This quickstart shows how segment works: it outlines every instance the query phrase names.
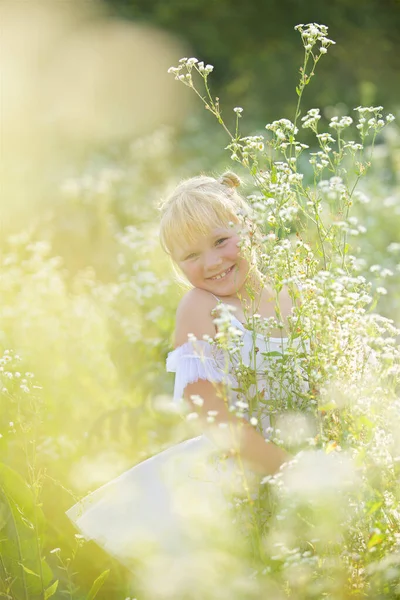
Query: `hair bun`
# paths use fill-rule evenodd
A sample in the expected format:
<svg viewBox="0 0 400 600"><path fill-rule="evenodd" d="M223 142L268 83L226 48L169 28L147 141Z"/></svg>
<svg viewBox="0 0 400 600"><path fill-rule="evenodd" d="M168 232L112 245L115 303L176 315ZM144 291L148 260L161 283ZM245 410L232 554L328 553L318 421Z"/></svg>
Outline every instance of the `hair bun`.
<svg viewBox="0 0 400 600"><path fill-rule="evenodd" d="M218 182L225 186L229 188L235 188L240 186L241 185L241 181L239 177L234 173L230 171L227 171L222 175L218 178Z"/></svg>

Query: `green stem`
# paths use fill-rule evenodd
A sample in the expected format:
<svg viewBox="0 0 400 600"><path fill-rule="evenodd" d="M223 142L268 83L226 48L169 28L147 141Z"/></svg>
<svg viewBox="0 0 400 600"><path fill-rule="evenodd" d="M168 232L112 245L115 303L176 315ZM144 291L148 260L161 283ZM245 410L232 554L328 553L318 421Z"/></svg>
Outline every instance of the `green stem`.
<svg viewBox="0 0 400 600"><path fill-rule="evenodd" d="M308 62L310 54L306 51L304 57L304 61L302 71L302 76L300 80L299 88L298 99L295 112L294 124L295 128L297 123L298 118L300 115L300 106L302 98L302 96L305 86L305 82L304 78L306 75L306 69Z"/></svg>
<svg viewBox="0 0 400 600"><path fill-rule="evenodd" d="M230 138L231 140L235 139L233 135L227 127L224 122L221 116L221 114L218 107L216 106L214 101L211 95L206 77L204 77L204 83L205 87L210 103L210 109L216 117L219 123L224 129Z"/></svg>
<svg viewBox="0 0 400 600"><path fill-rule="evenodd" d="M309 53L305 50L304 60L302 69L301 73L302 73L299 84L298 90L298 99L295 111L294 124L294 130L295 131L298 119L300 115L300 108L303 92L305 87L305 83L306 69L309 58ZM289 155L291 159L293 154L293 149L294 139L290 144ZM293 131L293 139L294 137L294 133Z"/></svg>
<svg viewBox="0 0 400 600"><path fill-rule="evenodd" d="M29 476L29 487L33 490L34 502L34 508L33 512L34 518L35 543L37 552L41 590L40 595L43 600L44 598L45 589L43 581L43 577L42 558L40 540L38 534L38 523L37 508L38 492L37 485L39 481L35 476L36 470L36 444L32 442L32 457L30 457L29 448L29 442L25 434L23 439L25 459L27 463ZM36 417L33 421L34 432L32 441L36 440L38 436L37 425L37 421ZM38 407L32 401L32 406L35 412L35 418L38 414ZM18 402L18 408L20 421L22 422L20 405Z"/></svg>
<svg viewBox="0 0 400 600"><path fill-rule="evenodd" d="M358 174L353 186L349 195L349 199L346 211L346 219L347 221L349 215L350 209L350 201L352 197L356 187L361 177L361 174ZM343 241L343 245L342 264L342 268L344 268L345 258L345 249L347 242L347 232L344 232Z"/></svg>
<svg viewBox="0 0 400 600"><path fill-rule="evenodd" d="M23 559L18 530L13 511L11 506L11 502L8 496L3 487L0 486L0 492L3 497L4 498L9 510L9 514L11 515L11 520L14 528L17 546L19 561L18 561L21 568L22 581L24 590L24 596L25 600L29 600L28 590L27 588L25 572L22 566L24 561Z"/></svg>

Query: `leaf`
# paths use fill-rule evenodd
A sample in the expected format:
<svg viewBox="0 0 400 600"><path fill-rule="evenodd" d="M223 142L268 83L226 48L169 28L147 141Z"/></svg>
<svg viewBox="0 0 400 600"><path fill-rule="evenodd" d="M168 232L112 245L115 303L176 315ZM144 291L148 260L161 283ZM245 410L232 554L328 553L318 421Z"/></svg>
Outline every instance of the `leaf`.
<svg viewBox="0 0 400 600"><path fill-rule="evenodd" d="M19 563L19 564L26 573L34 576L39 578L39 575L35 573L35 572L28 568L24 565L21 563Z"/></svg>
<svg viewBox="0 0 400 600"><path fill-rule="evenodd" d="M4 528L6 525L10 517L9 513L8 513L6 508L4 504L0 504L0 530ZM1 539L0 542L1 544Z"/></svg>
<svg viewBox="0 0 400 600"><path fill-rule="evenodd" d="M86 600L93 600L103 585L109 574L110 570L108 569L101 573L100 575L93 583Z"/></svg>
<svg viewBox="0 0 400 600"><path fill-rule="evenodd" d="M320 405L317 409L321 412L328 412L337 408L337 404L333 401L330 401L323 405Z"/></svg>
<svg viewBox="0 0 400 600"><path fill-rule="evenodd" d="M261 354L266 357L271 357L275 356L283 358L282 357L282 353L277 351L272 351L268 352L262 352Z"/></svg>
<svg viewBox="0 0 400 600"><path fill-rule="evenodd" d="M18 472L3 463L0 463L0 497L1 525L0 554L2 555L3 567L15 581L13 589L14 596L17 598L37 596L47 587L54 577L49 567L41 558L42 534L46 526L45 518L30 487Z"/></svg>
<svg viewBox="0 0 400 600"><path fill-rule="evenodd" d="M53 580L54 576L52 570L43 556L41 560L41 565L42 583L43 587L49 586L50 582Z"/></svg>
<svg viewBox="0 0 400 600"><path fill-rule="evenodd" d="M295 87L297 95L300 96L300 92L301 94L299 87L296 86L296 89Z"/></svg>
<svg viewBox="0 0 400 600"><path fill-rule="evenodd" d="M382 507L383 503L382 501L377 501L372 505L367 513L367 516L370 516Z"/></svg>
<svg viewBox="0 0 400 600"><path fill-rule="evenodd" d="M337 446L337 442L332 440L330 440L326 446L325 450L326 454L329 454L334 451Z"/></svg>
<svg viewBox="0 0 400 600"><path fill-rule="evenodd" d="M2 491L10 498L12 498L14 505L14 511L20 513L16 517L19 521L22 515L26 519L25 523L29 528L29 523L37 522L39 531L45 528L46 524L42 510L38 507L33 493L26 481L21 476L18 472L14 470L4 463L0 463L0 478Z"/></svg>
<svg viewBox="0 0 400 600"><path fill-rule="evenodd" d="M382 533L374 533L368 542L368 549L369 549L379 544L384 540L386 536Z"/></svg>
<svg viewBox="0 0 400 600"><path fill-rule="evenodd" d="M47 599L54 595L57 589L59 581L57 579L53 584L46 589L44 595L44 600L49 600Z"/></svg>
<svg viewBox="0 0 400 600"><path fill-rule="evenodd" d="M374 425L374 423L364 415L363 415L358 418L357 422L360 426L361 425L366 427L371 430Z"/></svg>

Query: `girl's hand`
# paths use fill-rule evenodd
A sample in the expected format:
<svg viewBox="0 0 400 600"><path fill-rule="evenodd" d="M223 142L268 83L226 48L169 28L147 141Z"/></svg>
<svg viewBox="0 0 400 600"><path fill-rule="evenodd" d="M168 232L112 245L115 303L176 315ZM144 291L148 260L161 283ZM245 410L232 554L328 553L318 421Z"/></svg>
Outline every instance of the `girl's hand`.
<svg viewBox="0 0 400 600"><path fill-rule="evenodd" d="M230 457L240 457L252 471L265 475L271 475L277 472L283 464L289 461L291 457L287 452L272 442L265 439L246 419L238 417L228 410L228 390L221 385L217 385L205 380L199 380L186 386L184 395L188 402L192 405L193 411L199 414L203 431L208 436ZM200 396L203 400L203 404L194 403L190 398ZM213 413L213 422L209 422L209 412Z"/></svg>

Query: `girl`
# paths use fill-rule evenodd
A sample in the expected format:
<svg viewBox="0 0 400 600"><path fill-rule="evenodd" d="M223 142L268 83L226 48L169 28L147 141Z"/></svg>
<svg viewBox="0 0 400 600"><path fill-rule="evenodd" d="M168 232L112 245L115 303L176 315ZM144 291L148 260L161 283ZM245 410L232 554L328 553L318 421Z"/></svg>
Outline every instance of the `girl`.
<svg viewBox="0 0 400 600"><path fill-rule="evenodd" d="M287 289L281 292L278 307L257 266L257 258L249 245L250 234L244 233L250 209L235 189L240 182L235 174L228 172L218 179L203 176L192 178L180 184L161 208L160 242L192 287L180 302L176 317L175 348L167 357L167 370L175 373L174 401L184 402L191 412L190 417L197 417L203 433L144 461L93 493L71 508L67 514L85 536L96 541L121 561L130 565L140 559L143 564L155 556L187 556L189 549L207 548L210 539L205 534L231 530L232 519L228 509L227 490L238 494L241 488L251 498L261 477L275 473L289 457L284 450L266 439L270 419L263 407L273 389L265 374L268 357L280 353L288 341L281 329L271 330L270 321L278 314L284 328L293 308ZM244 373L253 374L244 394ZM250 414L249 404L262 400ZM227 540L236 539L237 531L230 531ZM245 327L247 319L253 322L252 330ZM262 323L269 323L269 329L262 329Z"/></svg>

